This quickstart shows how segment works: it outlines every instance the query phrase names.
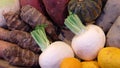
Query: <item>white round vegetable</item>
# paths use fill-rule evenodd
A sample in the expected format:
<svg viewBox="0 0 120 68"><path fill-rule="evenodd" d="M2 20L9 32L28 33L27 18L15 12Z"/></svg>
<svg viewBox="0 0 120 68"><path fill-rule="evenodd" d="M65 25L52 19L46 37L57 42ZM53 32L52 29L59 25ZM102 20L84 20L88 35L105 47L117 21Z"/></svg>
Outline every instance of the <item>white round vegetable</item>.
<svg viewBox="0 0 120 68"><path fill-rule="evenodd" d="M41 67L42 68L59 68L59 66L63 58L70 57L74 57L74 54L72 48L67 44L61 41L57 41L53 43L46 48L39 57L39 63Z"/></svg>
<svg viewBox="0 0 120 68"><path fill-rule="evenodd" d="M95 25L89 24L89 25L85 27L81 22L77 15L74 14L69 16L68 17L65 21L65 25L70 29L72 29L70 30L76 34L72 40L72 43L71 44L73 49L75 53L80 59L87 60L92 60L96 58L98 53L100 50L101 49L104 47L105 43L105 35L102 29L99 27Z"/></svg>
<svg viewBox="0 0 120 68"><path fill-rule="evenodd" d="M48 39L47 38L44 27L47 25L39 25L41 26L37 26L35 29L35 30L32 31L31 34L34 39L38 44L43 52L41 54L39 57L39 63L41 67L42 68L59 68L60 66L61 61L65 58L72 57L74 57L74 53L72 49L69 45L64 42L60 41L52 42L54 43L50 44Z"/></svg>
<svg viewBox="0 0 120 68"><path fill-rule="evenodd" d="M0 0L0 26L4 26L5 24L5 20L3 16L3 14L9 12L9 11L14 12L18 11L20 9L19 0Z"/></svg>
<svg viewBox="0 0 120 68"><path fill-rule="evenodd" d="M96 58L99 51L99 50L103 48L105 43L105 37L104 33L101 28L95 25L89 25L85 28L88 29L83 33L75 36L72 40L72 47L75 52L77 55L79 57L84 60L92 60Z"/></svg>

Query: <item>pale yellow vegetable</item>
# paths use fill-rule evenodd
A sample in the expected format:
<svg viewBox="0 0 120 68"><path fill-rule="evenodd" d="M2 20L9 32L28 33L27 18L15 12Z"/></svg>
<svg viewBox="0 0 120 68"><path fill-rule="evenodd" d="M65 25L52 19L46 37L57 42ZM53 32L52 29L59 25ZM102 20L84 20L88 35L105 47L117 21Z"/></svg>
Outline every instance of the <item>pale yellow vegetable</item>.
<svg viewBox="0 0 120 68"><path fill-rule="evenodd" d="M120 68L120 49L119 48L111 47L108 47L104 48L99 52L98 57L98 62L101 68Z"/></svg>
<svg viewBox="0 0 120 68"><path fill-rule="evenodd" d="M96 61L86 61L82 62L82 68L99 68L98 62Z"/></svg>

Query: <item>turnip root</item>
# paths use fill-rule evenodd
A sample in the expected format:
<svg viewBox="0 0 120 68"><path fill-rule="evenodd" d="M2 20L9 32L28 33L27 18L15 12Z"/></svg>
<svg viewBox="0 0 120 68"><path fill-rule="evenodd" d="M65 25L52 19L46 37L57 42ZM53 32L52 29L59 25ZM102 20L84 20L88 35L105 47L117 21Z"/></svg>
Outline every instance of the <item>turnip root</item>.
<svg viewBox="0 0 120 68"><path fill-rule="evenodd" d="M90 24L85 27L81 22L77 15L73 14L72 14L65 20L65 24L73 33L77 34L73 37L71 44L73 49L75 53L80 59L87 60L91 60L95 59L100 49L104 47L105 43L105 35L102 29L99 27L95 25Z"/></svg>
<svg viewBox="0 0 120 68"><path fill-rule="evenodd" d="M43 52L39 57L39 63L42 68L59 68L60 63L62 60L63 59L69 57L74 57L74 54L72 50L69 45L63 42L59 41L53 43L44 51Z"/></svg>
<svg viewBox="0 0 120 68"><path fill-rule="evenodd" d="M103 10L103 11L101 15L97 20L96 23L97 25L103 28L104 32L108 32L108 31L118 16L120 16L120 4L119 0L108 0L106 4L104 9Z"/></svg>
<svg viewBox="0 0 120 68"><path fill-rule="evenodd" d="M39 57L39 64L41 67L42 68L59 68L60 64L62 60L63 59L69 57L74 57L74 54L72 48L67 44L65 42L59 41L54 42L50 44L46 36L45 31L43 27L39 28L35 27L37 28L32 32L31 33L33 37L39 45L42 51L43 51Z"/></svg>
<svg viewBox="0 0 120 68"><path fill-rule="evenodd" d="M19 4L19 0L0 0L0 26L5 26L5 20L3 16L3 14L9 12L9 11L14 12L18 11L20 8Z"/></svg>
<svg viewBox="0 0 120 68"><path fill-rule="evenodd" d="M111 27L107 34L107 46L111 46L120 48L120 15Z"/></svg>

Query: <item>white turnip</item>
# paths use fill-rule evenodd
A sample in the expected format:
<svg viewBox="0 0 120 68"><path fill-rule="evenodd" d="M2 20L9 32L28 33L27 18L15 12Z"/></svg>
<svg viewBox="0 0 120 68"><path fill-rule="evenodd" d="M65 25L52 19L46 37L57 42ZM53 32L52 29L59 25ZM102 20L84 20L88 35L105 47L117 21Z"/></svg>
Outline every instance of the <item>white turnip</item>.
<svg viewBox="0 0 120 68"><path fill-rule="evenodd" d="M39 57L39 63L41 67L42 68L59 68L61 61L65 58L70 57L74 57L74 53L71 47L67 44L65 42L59 41L54 42L50 44L46 36L45 31L43 27L39 28L37 28L33 31L31 33L33 37L40 47L42 51L43 51Z"/></svg>
<svg viewBox="0 0 120 68"><path fill-rule="evenodd" d="M80 59L87 60L91 60L95 59L100 49L104 47L105 43L105 35L102 29L99 27L95 25L90 24L86 26L84 26L80 20L77 15L73 14L70 15L70 17L69 15L65 21L65 24L72 32L76 34L73 38L71 44L73 49L75 53Z"/></svg>

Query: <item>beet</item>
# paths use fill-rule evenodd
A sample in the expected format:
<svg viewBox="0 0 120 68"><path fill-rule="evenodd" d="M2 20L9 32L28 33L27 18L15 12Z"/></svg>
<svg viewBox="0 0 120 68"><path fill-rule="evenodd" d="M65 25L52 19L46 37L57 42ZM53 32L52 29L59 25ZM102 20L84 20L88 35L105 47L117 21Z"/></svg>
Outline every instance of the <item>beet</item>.
<svg viewBox="0 0 120 68"><path fill-rule="evenodd" d="M20 0L20 3L21 7L29 4L30 5L34 7L38 10L43 14L45 15L46 13L46 11L43 3L42 0Z"/></svg>
<svg viewBox="0 0 120 68"><path fill-rule="evenodd" d="M67 5L69 1L70 0L43 0L43 2L45 6L47 12L51 18L54 22L56 24L59 26L63 26L64 24L64 20L66 17L68 12L67 11Z"/></svg>

